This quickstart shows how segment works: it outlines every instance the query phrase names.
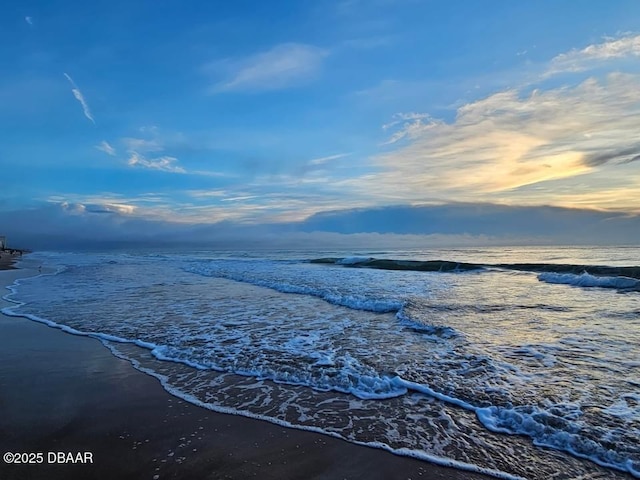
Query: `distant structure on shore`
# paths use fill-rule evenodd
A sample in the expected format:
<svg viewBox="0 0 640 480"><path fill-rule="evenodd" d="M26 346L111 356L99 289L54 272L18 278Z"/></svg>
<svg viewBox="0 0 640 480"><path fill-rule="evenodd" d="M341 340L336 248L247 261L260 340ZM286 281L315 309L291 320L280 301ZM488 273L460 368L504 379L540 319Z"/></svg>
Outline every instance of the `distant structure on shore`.
<svg viewBox="0 0 640 480"><path fill-rule="evenodd" d="M8 248L6 237L7 236L0 236L0 252L8 252L12 255L16 255L17 254L21 256L25 253L29 253L31 251L27 249L13 248Z"/></svg>

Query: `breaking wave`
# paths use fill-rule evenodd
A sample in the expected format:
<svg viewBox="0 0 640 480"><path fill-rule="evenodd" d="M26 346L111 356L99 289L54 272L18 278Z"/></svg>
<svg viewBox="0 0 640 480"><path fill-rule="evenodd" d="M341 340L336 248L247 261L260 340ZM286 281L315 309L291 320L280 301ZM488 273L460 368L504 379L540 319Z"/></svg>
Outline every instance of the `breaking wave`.
<svg viewBox="0 0 640 480"><path fill-rule="evenodd" d="M595 276L585 272L579 275L568 273L556 273L546 272L537 276L539 280L547 283L572 285L582 287L590 287L609 288L625 290L628 289L636 289L640 288L640 280L623 276L613 277L603 277Z"/></svg>
<svg viewBox="0 0 640 480"><path fill-rule="evenodd" d="M338 265L350 268L364 268L384 270L418 271L427 272L455 272L485 271L489 269L500 269L526 272L539 273L539 279L548 283L567 284L585 287L594 287L624 289L640 289L640 266L618 266L544 263L516 263L486 264L459 262L442 260L405 260L381 259L370 257L355 257L335 258L331 257L312 259L309 263L320 264Z"/></svg>

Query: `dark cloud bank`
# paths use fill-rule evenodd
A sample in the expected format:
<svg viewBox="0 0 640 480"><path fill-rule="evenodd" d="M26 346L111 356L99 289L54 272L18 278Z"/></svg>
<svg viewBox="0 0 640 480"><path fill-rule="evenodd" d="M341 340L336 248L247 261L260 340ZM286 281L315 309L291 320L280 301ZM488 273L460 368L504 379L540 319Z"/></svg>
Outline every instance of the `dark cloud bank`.
<svg viewBox="0 0 640 480"><path fill-rule="evenodd" d="M533 207L518 207L489 204L458 204L423 206L397 206L325 212L314 215L301 222L257 225L250 226L228 222L209 224L189 224L145 219L106 208L51 205L20 211L0 211L0 235L6 235L12 246L34 249L48 249L171 248L216 248L233 249L274 248L403 247L473 245L548 245L635 244L640 236L640 215L634 214L543 206Z"/></svg>

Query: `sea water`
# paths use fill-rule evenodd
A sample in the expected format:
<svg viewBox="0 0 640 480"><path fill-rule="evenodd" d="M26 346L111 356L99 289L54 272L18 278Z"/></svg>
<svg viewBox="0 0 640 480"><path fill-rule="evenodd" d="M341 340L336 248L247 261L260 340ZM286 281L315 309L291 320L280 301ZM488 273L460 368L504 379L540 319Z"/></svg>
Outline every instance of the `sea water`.
<svg viewBox="0 0 640 480"><path fill-rule="evenodd" d="M18 281L7 297L16 304L4 310L5 314L22 316L76 333L99 338L113 353L159 379L170 393L212 410L263 419L286 426L311 430L456 468L487 473L497 477L537 479L640 478L640 289L639 248L511 248L316 252L304 251L218 252L38 253L31 255L56 272Z"/></svg>

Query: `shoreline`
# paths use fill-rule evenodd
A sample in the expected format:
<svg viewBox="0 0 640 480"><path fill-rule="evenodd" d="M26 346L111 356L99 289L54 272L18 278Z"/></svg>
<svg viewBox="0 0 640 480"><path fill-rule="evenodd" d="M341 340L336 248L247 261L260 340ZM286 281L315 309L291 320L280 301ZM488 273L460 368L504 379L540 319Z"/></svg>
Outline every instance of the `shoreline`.
<svg viewBox="0 0 640 480"><path fill-rule="evenodd" d="M354 444L322 434L279 426L265 421L210 411L175 397L162 388L158 380L137 370L127 361L117 358L96 339L73 335L24 318L0 315L0 452L44 452L44 463L33 465L9 465L0 461L0 477L4 479L110 479L217 478L330 479L337 478L362 479L488 479L493 477L437 465L373 448ZM47 464L47 452L92 453L93 464ZM9 292L4 288L16 279L37 274L36 269L14 269L0 272L1 297ZM0 309L12 304L1 299Z"/></svg>

